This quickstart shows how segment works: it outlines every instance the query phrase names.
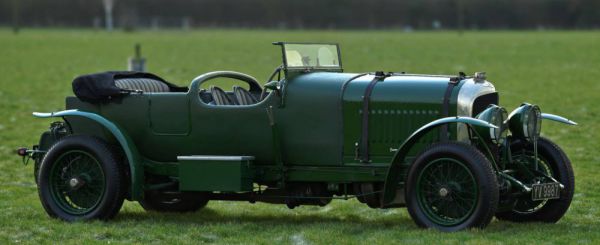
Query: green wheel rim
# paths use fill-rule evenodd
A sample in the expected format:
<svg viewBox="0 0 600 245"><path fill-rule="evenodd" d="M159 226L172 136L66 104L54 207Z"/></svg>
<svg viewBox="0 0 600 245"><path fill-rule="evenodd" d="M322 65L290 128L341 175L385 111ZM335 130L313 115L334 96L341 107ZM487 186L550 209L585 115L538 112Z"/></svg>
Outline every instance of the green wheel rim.
<svg viewBox="0 0 600 245"><path fill-rule="evenodd" d="M428 219L441 226L454 226L461 223L471 216L475 209L477 204L479 195L476 181L473 175L467 166L458 160L449 158L440 158L428 163L418 175L416 188L417 200L419 206Z"/></svg>
<svg viewBox="0 0 600 245"><path fill-rule="evenodd" d="M540 171L549 176L555 177L551 168L547 160L540 155L538 155L537 162L537 167L535 164L535 159L533 151L523 150L512 155L513 161L517 162L530 170ZM517 199L513 208L513 212L524 214L534 213L543 207L549 200L531 200L530 195L525 196ZM541 176L532 176L528 174L522 172L517 174L517 178L521 180L526 184L545 183L545 177Z"/></svg>
<svg viewBox="0 0 600 245"><path fill-rule="evenodd" d="M49 181L51 196L54 202L64 211L72 215L84 215L94 210L100 203L105 193L105 176L101 165L95 157L86 152L78 150L71 150L60 155L51 168L50 172Z"/></svg>

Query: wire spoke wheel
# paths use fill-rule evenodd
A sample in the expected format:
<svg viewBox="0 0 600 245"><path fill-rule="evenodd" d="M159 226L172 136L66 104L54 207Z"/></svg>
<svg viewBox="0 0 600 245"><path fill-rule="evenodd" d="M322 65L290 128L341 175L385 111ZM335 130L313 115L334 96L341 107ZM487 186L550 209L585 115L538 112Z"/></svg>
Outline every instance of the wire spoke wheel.
<svg viewBox="0 0 600 245"><path fill-rule="evenodd" d="M554 176L553 172L547 160L542 156L538 155L537 160L537 164L533 152L522 148L519 152L513 153L513 161L518 162L523 166L525 166L528 170L533 172L538 171L549 176ZM524 196L517 199L514 206L513 210L514 212L524 214L533 213L541 209L549 200L531 200L530 196ZM533 176L521 173L516 177L524 183L529 185L534 184L547 182L545 177L540 175Z"/></svg>
<svg viewBox="0 0 600 245"><path fill-rule="evenodd" d="M417 189L418 201L420 206L428 217L441 225L455 225L462 222L471 215L477 203L478 192L476 180L468 168L462 163L454 159L446 158L431 161L420 173L417 180Z"/></svg>
<svg viewBox="0 0 600 245"><path fill-rule="evenodd" d="M125 195L124 172L122 166L111 147L103 140L88 136L67 136L55 144L45 155L40 168L38 187L38 192L44 208L51 217L56 217L68 221L96 219L110 219L117 214L123 203Z"/></svg>
<svg viewBox="0 0 600 245"><path fill-rule="evenodd" d="M50 188L52 196L64 211L73 214L84 214L94 209L101 200L105 192L105 177L101 166L97 159L88 153L78 150L72 150L64 153L57 159L51 170L50 177Z"/></svg>
<svg viewBox="0 0 600 245"><path fill-rule="evenodd" d="M562 149L553 142L545 138L541 137L537 141L538 149L537 160L534 153L533 144L519 139L511 139L510 146L513 162L510 167L515 170L514 177L527 185L554 182L542 175L550 176L562 184L564 187L560 192L560 197L557 199L539 200L532 200L532 196L527 194L518 196L514 198L511 209L501 211L496 214L497 219L518 222L543 222L554 223L561 219L567 211L573 198L574 190L574 175L570 161Z"/></svg>
<svg viewBox="0 0 600 245"><path fill-rule="evenodd" d="M490 163L481 152L472 146L457 142L445 142L434 144L422 151L415 159L408 172L405 190L406 202L409 213L417 225L426 228L433 228L443 231L456 231L471 228L482 228L488 225L496 212L498 203L498 184Z"/></svg>

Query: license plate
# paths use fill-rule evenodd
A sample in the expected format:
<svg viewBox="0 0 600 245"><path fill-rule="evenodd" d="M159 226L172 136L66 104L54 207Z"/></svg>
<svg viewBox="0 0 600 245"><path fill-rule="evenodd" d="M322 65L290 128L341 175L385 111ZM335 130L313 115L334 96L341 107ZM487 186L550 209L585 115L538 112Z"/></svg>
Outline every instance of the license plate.
<svg viewBox="0 0 600 245"><path fill-rule="evenodd" d="M541 200L554 199L558 199L560 196L560 184L558 183L545 183L541 184L536 184L532 185L532 200Z"/></svg>

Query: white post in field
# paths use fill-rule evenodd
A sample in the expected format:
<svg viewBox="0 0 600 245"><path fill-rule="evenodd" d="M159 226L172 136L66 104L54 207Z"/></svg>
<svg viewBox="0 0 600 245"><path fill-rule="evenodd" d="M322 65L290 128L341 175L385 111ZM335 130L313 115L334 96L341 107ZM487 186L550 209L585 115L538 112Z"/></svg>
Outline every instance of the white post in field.
<svg viewBox="0 0 600 245"><path fill-rule="evenodd" d="M103 2L105 14L105 18L106 30L108 31L112 31L113 29L113 12L114 0L102 0Z"/></svg>
<svg viewBox="0 0 600 245"><path fill-rule="evenodd" d="M145 70L145 63L146 59L141 56L141 46L138 42L134 47L135 52L135 56L131 57L129 57L128 62L128 70L131 71L144 72Z"/></svg>

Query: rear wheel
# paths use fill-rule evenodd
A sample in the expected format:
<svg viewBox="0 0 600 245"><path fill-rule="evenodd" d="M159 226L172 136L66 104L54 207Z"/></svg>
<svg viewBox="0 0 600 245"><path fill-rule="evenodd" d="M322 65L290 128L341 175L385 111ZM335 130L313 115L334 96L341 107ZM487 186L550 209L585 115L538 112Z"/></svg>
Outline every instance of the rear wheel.
<svg viewBox="0 0 600 245"><path fill-rule="evenodd" d="M49 150L41 163L38 184L38 191L43 207L50 216L69 221L96 219L111 219L117 214L123 203L125 190L123 172L115 154L105 142L97 138L86 136L70 136L62 139Z"/></svg>
<svg viewBox="0 0 600 245"><path fill-rule="evenodd" d="M426 228L433 228L443 231L455 231L470 228L483 228L489 224L497 208L498 202L498 186L490 162L475 148L469 145L453 142L435 144L427 148L416 158L407 175L406 188L407 207L410 215L418 226Z"/></svg>
<svg viewBox="0 0 600 245"><path fill-rule="evenodd" d="M144 199L139 201L140 205L147 211L167 212L194 212L206 206L209 201L204 193L188 192L164 191L147 191L145 194Z"/></svg>
<svg viewBox="0 0 600 245"><path fill-rule="evenodd" d="M538 141L538 152L537 167L535 163L533 144L518 140L511 142L511 151L513 161L518 163L532 171L538 171L552 177L561 183L565 187L561 190L559 199L532 201L530 195L521 196L516 199L512 210L500 212L496 214L497 219L519 222L543 222L554 223L561 219L568 209L570 205L574 192L574 176L570 161L560 147L548 139L540 138ZM516 178L527 184L542 183L548 182L544 176L531 177L522 171L517 173Z"/></svg>

